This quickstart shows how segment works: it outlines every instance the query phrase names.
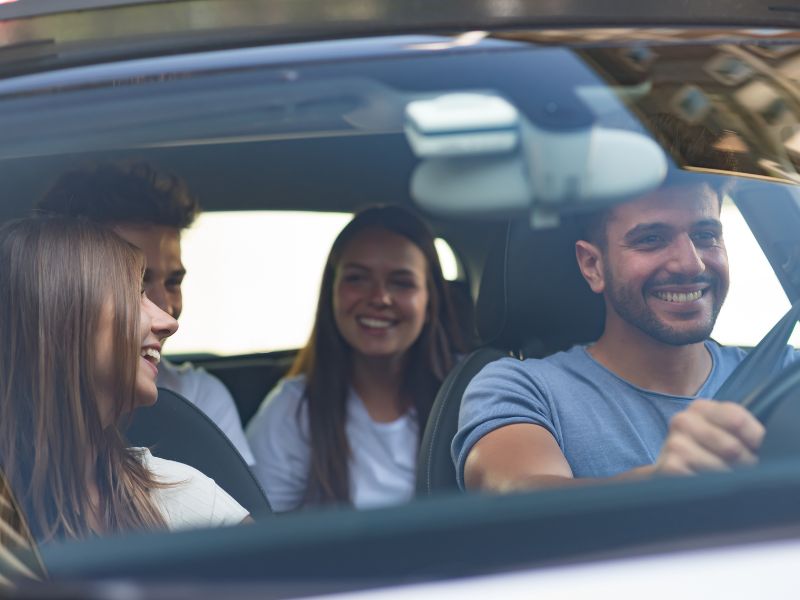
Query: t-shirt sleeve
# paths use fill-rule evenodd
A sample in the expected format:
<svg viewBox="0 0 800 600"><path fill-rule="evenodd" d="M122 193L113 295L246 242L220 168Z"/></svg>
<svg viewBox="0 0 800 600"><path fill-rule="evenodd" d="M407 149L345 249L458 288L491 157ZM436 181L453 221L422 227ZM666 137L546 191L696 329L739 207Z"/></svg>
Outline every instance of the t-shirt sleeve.
<svg viewBox="0 0 800 600"><path fill-rule="evenodd" d="M237 524L241 523L243 519L249 515L248 511L244 508L231 496L213 480L207 479L214 488L213 495L213 501L211 515L211 525L222 525Z"/></svg>
<svg viewBox="0 0 800 600"><path fill-rule="evenodd" d="M541 377L536 377L532 365L542 361L521 361L509 358L503 358L484 367L471 381L464 393L459 414L459 427L450 449L455 466L459 487L464 488L464 465L469 452L477 441L495 429L517 423L529 423L545 427L555 438L558 443L562 443L546 387Z"/></svg>
<svg viewBox="0 0 800 600"><path fill-rule="evenodd" d="M240 524L248 515L248 511L244 508L212 479L190 466L185 464L154 457L145 451L146 464L157 480L166 486L153 489L154 498L166 520L170 530Z"/></svg>
<svg viewBox="0 0 800 600"><path fill-rule="evenodd" d="M783 367L786 367L799 360L800 358L800 350L788 344L784 353L782 364Z"/></svg>
<svg viewBox="0 0 800 600"><path fill-rule="evenodd" d="M246 434L256 460L253 471L266 493L273 510L277 512L292 510L300 507L306 490L310 461L310 443L307 425L307 415L303 400L304 386L301 379L283 379L267 397L248 425Z"/></svg>

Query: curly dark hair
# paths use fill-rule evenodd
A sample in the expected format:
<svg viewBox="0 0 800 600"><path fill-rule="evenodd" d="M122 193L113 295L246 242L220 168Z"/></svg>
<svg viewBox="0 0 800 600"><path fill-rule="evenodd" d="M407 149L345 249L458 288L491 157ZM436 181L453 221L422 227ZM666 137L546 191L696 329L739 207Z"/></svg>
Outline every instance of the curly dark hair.
<svg viewBox="0 0 800 600"><path fill-rule="evenodd" d="M128 165L106 163L87 168L64 173L36 206L38 210L50 214L86 218L99 223L128 222L168 226L183 230L191 224L199 212L197 200L191 195L184 181L173 174L159 172L148 164L140 162Z"/></svg>

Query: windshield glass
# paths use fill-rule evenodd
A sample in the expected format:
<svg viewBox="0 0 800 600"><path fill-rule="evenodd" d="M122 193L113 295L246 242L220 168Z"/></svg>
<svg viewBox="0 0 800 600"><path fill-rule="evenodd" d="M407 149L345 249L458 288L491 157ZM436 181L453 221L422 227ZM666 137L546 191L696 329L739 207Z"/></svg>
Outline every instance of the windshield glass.
<svg viewBox="0 0 800 600"><path fill-rule="evenodd" d="M739 490L765 503L798 486L790 453L769 437L771 419L792 422L784 413L751 414L744 406L767 388L780 401L793 382L765 386L797 353L779 338L780 355L721 404L715 394L800 294L800 117L800 34L793 30L730 28L503 27L495 31L404 29L397 35L313 34L305 8L210 1L153 3L0 21L0 298L5 307L0 315L0 458L31 529L10 539L17 545L36 537L53 577L216 578L280 581L277 595L296 593L305 573L322 592L333 579L362 585L452 575L465 564L469 575L544 564L552 548L560 561L659 544L701 542L745 528L751 536L797 519L791 510L751 515L735 501L717 522L704 512ZM380 3L345 3L319 16L319 22L364 23ZM465 556L475 530L509 547L481 567ZM762 441L776 459L757 468ZM31 555L17 567L42 576ZM618 536L592 529L593 522L613 524ZM424 566L435 551L454 558ZM526 549L534 525L546 531ZM700 511L674 526L688 506Z"/></svg>

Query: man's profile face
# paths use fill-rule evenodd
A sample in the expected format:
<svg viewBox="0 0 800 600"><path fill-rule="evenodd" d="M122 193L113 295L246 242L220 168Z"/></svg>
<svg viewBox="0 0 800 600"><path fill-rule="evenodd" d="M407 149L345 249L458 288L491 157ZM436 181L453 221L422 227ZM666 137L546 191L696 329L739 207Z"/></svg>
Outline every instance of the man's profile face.
<svg viewBox="0 0 800 600"><path fill-rule="evenodd" d="M145 254L146 268L144 276L144 289L149 299L160 308L177 319L182 311L182 296L181 285L186 272L181 260L180 233L178 229L169 226L131 223L122 223L113 225L113 230L125 240L139 248Z"/></svg>
<svg viewBox="0 0 800 600"><path fill-rule="evenodd" d="M603 288L608 309L627 326L635 328L662 343L673 345L691 344L705 340L711 332L729 287L728 264L720 220L720 203L715 193L705 186L682 186L660 190L633 202L618 206L612 212L606 226L607 246L603 254Z"/></svg>

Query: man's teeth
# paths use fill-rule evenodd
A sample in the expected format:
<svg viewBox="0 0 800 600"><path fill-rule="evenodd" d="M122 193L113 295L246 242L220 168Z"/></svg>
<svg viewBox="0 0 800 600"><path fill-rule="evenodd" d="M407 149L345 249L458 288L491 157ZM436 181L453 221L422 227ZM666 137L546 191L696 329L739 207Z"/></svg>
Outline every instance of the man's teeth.
<svg viewBox="0 0 800 600"><path fill-rule="evenodd" d="M142 351L142 357L149 358L153 359L154 364L159 364L161 356L159 351L153 348L147 348Z"/></svg>
<svg viewBox="0 0 800 600"><path fill-rule="evenodd" d="M387 328L391 326L391 321L384 320L378 319L361 317L358 321L363 325L373 328Z"/></svg>
<svg viewBox="0 0 800 600"><path fill-rule="evenodd" d="M684 293L665 292L659 291L654 294L657 298L670 302L689 302L697 300L701 298L703 294L702 289L694 292Z"/></svg>

